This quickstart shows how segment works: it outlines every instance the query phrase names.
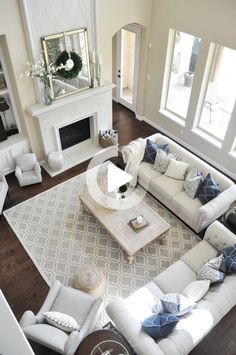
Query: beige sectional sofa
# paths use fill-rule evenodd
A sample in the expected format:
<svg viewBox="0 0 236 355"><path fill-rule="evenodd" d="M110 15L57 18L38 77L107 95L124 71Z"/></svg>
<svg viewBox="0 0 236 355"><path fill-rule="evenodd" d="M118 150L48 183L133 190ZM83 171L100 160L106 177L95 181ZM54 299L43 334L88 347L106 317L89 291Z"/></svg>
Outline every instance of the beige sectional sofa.
<svg viewBox="0 0 236 355"><path fill-rule="evenodd" d="M124 147L122 153L126 166L125 170L134 176L134 186L136 183L136 173L137 175L137 181L154 196L194 230L198 232L205 228L224 213L227 211L232 202L236 201L236 186L231 180L202 160L173 141L169 138L159 133L157 133L144 139L140 139L132 142L128 145ZM152 164L141 161L144 155L146 140L147 138L159 144L169 144L169 152L178 154L179 158L184 162L189 163L188 172L195 167L205 176L209 173L218 184L221 191L219 195L203 206L198 198L191 199L184 191L184 181L171 178L154 170Z"/></svg>
<svg viewBox="0 0 236 355"><path fill-rule="evenodd" d="M185 254L176 262L161 273L145 286L139 289L126 299L117 298L109 304L106 309L108 314L119 330L122 333L138 355L181 355L188 354L236 303L236 274L231 274L226 276L223 283L211 286L208 292L189 313L181 317L175 329L166 337L155 341L141 329L141 321L152 314L152 309L158 298L165 294L175 292L180 293L191 281L196 280L198 270L207 261L217 256L218 252L231 245L236 243L236 236L217 221L208 227L204 239L200 242L192 249Z"/></svg>

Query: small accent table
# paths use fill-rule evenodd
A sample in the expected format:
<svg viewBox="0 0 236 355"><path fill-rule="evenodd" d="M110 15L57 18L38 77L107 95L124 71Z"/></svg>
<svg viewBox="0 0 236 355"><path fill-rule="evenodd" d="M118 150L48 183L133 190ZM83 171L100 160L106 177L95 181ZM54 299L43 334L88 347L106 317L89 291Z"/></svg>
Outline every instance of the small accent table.
<svg viewBox="0 0 236 355"><path fill-rule="evenodd" d="M122 335L113 330L98 330L88 335L81 343L75 355L115 355L134 355L134 352L128 343Z"/></svg>

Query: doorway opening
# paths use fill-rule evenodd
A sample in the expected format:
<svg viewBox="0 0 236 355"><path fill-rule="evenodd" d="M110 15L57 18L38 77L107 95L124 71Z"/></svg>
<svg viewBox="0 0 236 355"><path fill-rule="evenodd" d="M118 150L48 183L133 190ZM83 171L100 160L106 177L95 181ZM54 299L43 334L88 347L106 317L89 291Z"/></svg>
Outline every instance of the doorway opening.
<svg viewBox="0 0 236 355"><path fill-rule="evenodd" d="M113 81L116 85L115 96L115 101L120 103L134 112L136 112L137 100L138 88L139 66L140 47L141 33L141 26L138 24L129 24L118 31L113 38Z"/></svg>

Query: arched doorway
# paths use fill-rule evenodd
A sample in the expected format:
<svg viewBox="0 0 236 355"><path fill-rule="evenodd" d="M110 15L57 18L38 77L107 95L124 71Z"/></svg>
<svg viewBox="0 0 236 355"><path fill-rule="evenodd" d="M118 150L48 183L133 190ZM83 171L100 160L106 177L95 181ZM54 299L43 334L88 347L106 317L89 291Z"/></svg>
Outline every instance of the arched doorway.
<svg viewBox="0 0 236 355"><path fill-rule="evenodd" d="M128 108L134 112L136 112L137 102L139 71L140 48L141 36L141 26L138 24L129 24L120 29L113 37L113 82L117 85L114 94L114 100L120 103Z"/></svg>

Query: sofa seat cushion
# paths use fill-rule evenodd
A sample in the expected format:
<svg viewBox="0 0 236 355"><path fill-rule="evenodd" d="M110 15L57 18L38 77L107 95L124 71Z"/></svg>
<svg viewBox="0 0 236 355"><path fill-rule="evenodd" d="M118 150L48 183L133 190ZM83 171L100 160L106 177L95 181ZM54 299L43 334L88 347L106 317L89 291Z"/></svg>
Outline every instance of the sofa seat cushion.
<svg viewBox="0 0 236 355"><path fill-rule="evenodd" d="M181 191L172 198L171 203L175 211L179 214L180 218L184 219L184 220L187 224L192 225L194 221L195 216L198 210L202 205L199 199L195 198L193 199L188 196L185 191Z"/></svg>
<svg viewBox="0 0 236 355"><path fill-rule="evenodd" d="M158 287L165 293L180 293L180 291L184 289L191 281L196 280L196 273L186 264L181 260L178 260L178 261L169 266L169 267L157 276L154 278L153 282L155 282Z"/></svg>
<svg viewBox="0 0 236 355"><path fill-rule="evenodd" d="M152 309L153 307L157 302L164 294L162 290L153 282L150 282L132 294L127 298L125 299L125 303L130 312L135 319L139 322L141 322L146 318L152 315L153 313Z"/></svg>
<svg viewBox="0 0 236 355"><path fill-rule="evenodd" d="M201 240L197 245L182 256L181 255L181 260L185 262L196 274L201 267L201 266L207 262L207 261L212 259L216 257L218 252L211 244L204 240Z"/></svg>
<svg viewBox="0 0 236 355"><path fill-rule="evenodd" d="M165 200L171 200L171 199L182 191L183 191L183 187L184 181L182 180L177 180L170 177L168 177L164 175L159 175L150 182L150 190L154 193L157 198L160 194Z"/></svg>
<svg viewBox="0 0 236 355"><path fill-rule="evenodd" d="M139 165L138 174L138 179L140 184L147 189L148 189L149 186L151 181L155 178L161 175L162 174L158 172L153 169L153 165L149 163L145 162L143 162Z"/></svg>

